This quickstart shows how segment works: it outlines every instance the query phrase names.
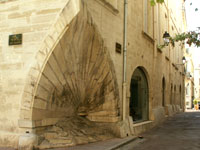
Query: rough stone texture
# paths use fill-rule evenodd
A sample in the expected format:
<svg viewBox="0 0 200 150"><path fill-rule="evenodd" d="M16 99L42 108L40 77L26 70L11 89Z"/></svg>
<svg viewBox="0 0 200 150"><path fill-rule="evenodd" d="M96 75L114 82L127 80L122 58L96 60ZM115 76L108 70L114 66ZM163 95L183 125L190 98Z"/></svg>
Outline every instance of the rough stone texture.
<svg viewBox="0 0 200 150"><path fill-rule="evenodd" d="M111 122L115 131L119 135L125 135L129 132L123 128L129 127L127 121L115 123L121 119L122 108L123 55L115 51L115 46L116 42L120 43L123 48L123 1L119 0L51 0L46 1L40 0L5 0L0 2L0 67L0 97L1 101L0 108L1 112L0 117L0 146L8 146L17 147L20 135L24 135L25 131L35 132L39 135L43 133L46 126L53 125L65 116L71 116L75 114L82 116L86 116L93 121ZM175 7L181 7L182 0L177 0L175 6L173 0L168 0L162 5L158 6L152 8L154 13L149 13L148 17L154 19L149 26L149 32L144 31L144 6L141 0L129 1L128 8L128 18L127 75L127 99L126 116L129 117L130 84L132 74L137 67L142 68L148 80L149 92L149 119L154 120L158 123L165 118L164 106L162 108L162 80L164 76L166 82L165 97L165 106L173 105L173 113L178 110L174 106L179 105L181 100L183 101L184 87L181 67L177 69L174 64L180 64L182 56L182 48L177 44L175 48L169 47L162 50L157 49L157 45L163 42L161 38L165 30L169 31L170 35L184 31L182 27L184 21L180 10ZM16 33L23 33L23 44L16 46L8 46L8 35ZM82 2L86 3L88 11L79 13ZM181 86L182 92L178 91ZM91 48L94 46L98 48Z"/></svg>
<svg viewBox="0 0 200 150"><path fill-rule="evenodd" d="M39 143L40 141L38 148L42 149L56 147L65 147L72 146L80 144L84 144L94 142L110 139L115 137L112 132L108 130L106 126L99 125L93 122L92 122L85 118L77 116L72 116L60 121L53 126L52 127L48 127L46 131L38 138L40 138Z"/></svg>
<svg viewBox="0 0 200 150"><path fill-rule="evenodd" d="M81 115L86 116L94 121L109 122L114 122L118 121L118 102L119 98L115 75L109 55L109 54L100 35L95 26L92 19L89 14L85 5L83 4L82 8L78 15L73 20L68 27L68 29L57 44L48 59L41 75L35 95L35 98L33 104L33 113L32 120L42 120L46 118L52 118L52 113L54 118L59 118L65 116ZM46 113L43 115L37 116L41 112Z"/></svg>
<svg viewBox="0 0 200 150"><path fill-rule="evenodd" d="M18 149L21 150L31 150L38 145L38 136L34 134L27 133L25 134L21 136L20 135Z"/></svg>
<svg viewBox="0 0 200 150"><path fill-rule="evenodd" d="M47 61L38 84L33 105L33 113L32 118L33 120L42 121L47 118L53 118L72 117L76 115L84 116L93 121L100 122L116 122L119 120L118 103L119 98L118 91L118 87L116 83L116 79L112 65L113 65L110 59L109 54L99 33L85 5L83 4L80 12L69 25L67 30L55 47ZM110 138L110 135L103 135L97 132L103 132L97 128L94 129L89 126L85 132L86 136L82 137L75 137L78 135L71 135L66 131L68 136L66 138L58 137L48 139L48 137L54 136L45 133L46 140L41 143L41 148L67 146L86 143L99 140ZM96 138L84 138L87 136L91 136L88 130L94 131L93 135L100 135ZM84 125L84 123L76 121L73 126L80 124L77 129ZM61 120L64 127L65 126L70 125L70 122ZM37 127L45 126L50 124L39 124L35 126ZM67 129L69 130L73 130L72 126ZM77 138L74 142L74 138Z"/></svg>
<svg viewBox="0 0 200 150"><path fill-rule="evenodd" d="M165 118L165 111L164 107L160 107L152 110L154 115L154 120L153 118L154 124L157 124L163 122Z"/></svg>
<svg viewBox="0 0 200 150"><path fill-rule="evenodd" d="M153 121L145 121L145 122L134 124L133 123L131 127L133 128L133 134L135 135L139 135L144 132L149 130L154 127Z"/></svg>
<svg viewBox="0 0 200 150"><path fill-rule="evenodd" d="M173 116L174 112L172 106L173 105L169 105L165 106L165 114L169 116Z"/></svg>
<svg viewBox="0 0 200 150"><path fill-rule="evenodd" d="M18 128L18 121L20 114L20 110L23 106L23 119L32 117L30 112L27 113L27 108L31 106L30 101L31 97L32 87L26 87L26 91L24 95L27 101L21 105L22 95L30 67L34 62L34 58L39 48L41 42L44 38L53 23L56 19L58 14L61 10L68 2L67 0L60 0L56 1L52 0L47 1L29 0L30 1L22 0L4 0L0 2L0 44L0 97L1 101L0 108L1 111L0 116L0 140L1 146L11 146L16 148L18 144L18 139L21 132L21 129ZM22 45L8 46L8 39L9 35L21 33L23 34L23 41Z"/></svg>

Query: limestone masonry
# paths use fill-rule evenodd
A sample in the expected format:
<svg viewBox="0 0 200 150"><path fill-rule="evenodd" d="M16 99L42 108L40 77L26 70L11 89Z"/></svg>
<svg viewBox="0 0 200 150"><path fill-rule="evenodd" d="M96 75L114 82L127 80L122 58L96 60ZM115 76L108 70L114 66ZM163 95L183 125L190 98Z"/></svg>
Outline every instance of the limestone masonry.
<svg viewBox="0 0 200 150"><path fill-rule="evenodd" d="M136 135L149 129L161 122L167 117L184 110L184 67L175 65L181 63L185 45L178 44L161 49L157 46L164 43L162 37L166 30L171 36L185 31L186 26L183 0L165 0L165 3L152 7L149 0L128 0L127 31L127 49L126 70L125 74L126 80L123 84L123 69L124 63L123 59L124 17L124 0L0 0L0 119L0 147L9 147L23 149L62 147L71 146L104 140L116 137L125 137L131 135ZM16 41L16 34L22 35L22 43L14 45L9 44L9 36L13 35ZM124 89L126 93L124 100L122 95Z"/></svg>

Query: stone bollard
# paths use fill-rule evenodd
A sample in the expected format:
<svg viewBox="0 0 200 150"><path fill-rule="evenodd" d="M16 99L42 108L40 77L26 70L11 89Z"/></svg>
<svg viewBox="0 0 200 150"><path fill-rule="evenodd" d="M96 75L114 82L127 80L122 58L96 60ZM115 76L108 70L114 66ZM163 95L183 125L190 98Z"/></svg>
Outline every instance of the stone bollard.
<svg viewBox="0 0 200 150"><path fill-rule="evenodd" d="M38 141L38 137L37 135L32 133L26 132L26 133L22 135L19 137L19 141L18 150L33 150L36 145L37 147Z"/></svg>

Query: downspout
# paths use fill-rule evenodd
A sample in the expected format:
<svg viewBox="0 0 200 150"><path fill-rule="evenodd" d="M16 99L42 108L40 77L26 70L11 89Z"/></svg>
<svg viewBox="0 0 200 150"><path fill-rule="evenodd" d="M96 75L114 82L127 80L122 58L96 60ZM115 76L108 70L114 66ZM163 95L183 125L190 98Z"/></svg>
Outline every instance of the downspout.
<svg viewBox="0 0 200 150"><path fill-rule="evenodd" d="M122 105L123 107L122 112L123 116L122 114L122 120L124 121L126 118L126 61L127 57L126 59L127 55L127 16L128 12L127 11L128 7L128 3L127 0L124 0L124 26L123 41L123 46L124 44L123 49L123 77L122 92Z"/></svg>

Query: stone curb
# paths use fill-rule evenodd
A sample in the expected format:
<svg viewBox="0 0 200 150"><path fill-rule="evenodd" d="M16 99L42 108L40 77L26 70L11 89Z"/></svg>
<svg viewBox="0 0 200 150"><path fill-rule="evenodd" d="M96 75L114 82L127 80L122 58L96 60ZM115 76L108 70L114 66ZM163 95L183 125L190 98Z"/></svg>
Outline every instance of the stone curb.
<svg viewBox="0 0 200 150"><path fill-rule="evenodd" d="M105 148L106 146L102 144L102 146L103 150L115 150L133 141L137 139L137 136L133 136L129 137L121 139L115 139L120 141L116 144L117 143L113 143L113 145L111 146L107 146L109 147ZM68 150L68 148L53 148L48 150L57 150L55 149L60 150ZM13 148L6 148L0 147L0 150L17 150ZM71 148L75 150L80 150L79 148L75 149L77 148L70 147L71 150ZM101 148L101 146L96 146L99 147L95 149L97 150L101 150L98 148ZM92 150L90 148L92 147L88 146L88 150ZM88 145L90 144L87 144L84 146ZM111 143L113 142L112 140ZM91 143L94 144L96 143ZM109 141L108 142L109 144Z"/></svg>
<svg viewBox="0 0 200 150"><path fill-rule="evenodd" d="M137 137L135 136L131 136L133 137L128 137L127 140L122 141L120 142L116 145L114 145L110 147L107 149L105 150L114 150L119 148L137 139Z"/></svg>

